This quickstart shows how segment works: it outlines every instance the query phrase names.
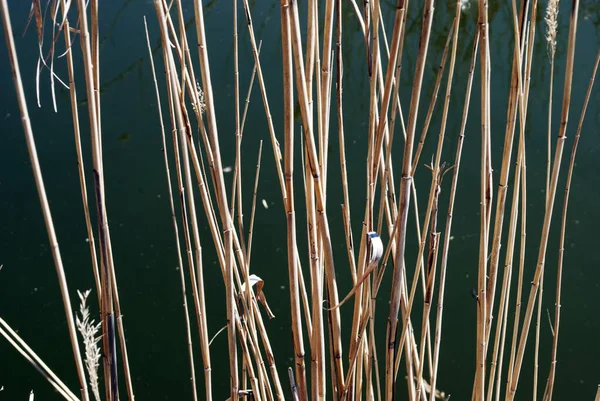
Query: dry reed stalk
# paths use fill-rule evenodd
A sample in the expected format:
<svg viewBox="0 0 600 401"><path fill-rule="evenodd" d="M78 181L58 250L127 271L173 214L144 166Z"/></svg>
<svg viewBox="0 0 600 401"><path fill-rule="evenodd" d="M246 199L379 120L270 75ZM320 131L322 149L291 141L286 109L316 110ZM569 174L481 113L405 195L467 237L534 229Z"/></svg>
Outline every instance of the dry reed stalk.
<svg viewBox="0 0 600 401"><path fill-rule="evenodd" d="M455 18L448 34L442 55L442 56L435 82L433 92L428 109L415 154L412 169L414 174L418 165L424 144L433 115L445 67L448 50L451 39L454 39L453 31L459 32L458 31L455 26L457 23ZM443 113L442 120L444 126L447 115L447 110ZM441 154L440 142L438 140L438 150L436 154ZM446 95L449 95L448 90L449 87L447 83L447 88ZM447 82L451 84L451 79ZM423 254L421 250L419 254ZM442 131L445 131L445 126Z"/></svg>
<svg viewBox="0 0 600 401"><path fill-rule="evenodd" d="M508 307L510 299L510 287L512 275L513 260L517 227L521 184L522 166L524 158L524 130L521 130L515 175L512 201L508 234L508 240L500 299L500 306L497 324L488 382L487 396L487 400L491 401L494 394L494 382L496 386L495 400L499 400L500 387L505 341L505 336L507 323Z"/></svg>
<svg viewBox="0 0 600 401"><path fill-rule="evenodd" d="M545 37L550 60L550 76L548 108L548 120L547 143L547 163L546 186L546 198L547 198L549 191L551 168L551 138L552 116L553 89L554 73L554 64L556 49L556 42L558 23L559 0L549 0L546 10L544 20L546 24L546 33Z"/></svg>
<svg viewBox="0 0 600 401"><path fill-rule="evenodd" d="M6 322L6 321L0 318L0 333L43 377L68 401L77 401L79 400L44 362Z"/></svg>
<svg viewBox="0 0 600 401"><path fill-rule="evenodd" d="M238 368L237 363L236 328L234 324L237 315L234 292L233 265L233 223L227 205L226 192L221 161L211 79L205 33L203 6L200 2L196 2L194 6L199 56L199 62L206 102L206 110L208 129L215 165L217 202L219 209L224 234L226 265L226 296L228 327L229 361L230 367L231 395L232 401L238 401Z"/></svg>
<svg viewBox="0 0 600 401"><path fill-rule="evenodd" d="M241 153L242 133L240 123L240 102L239 79L238 29L237 18L237 0L233 0L233 23L234 29L233 33L234 49L234 102L235 124L235 133L236 137L234 179L232 189L231 209L230 214L234 216L235 203L237 199L238 206L237 219L240 241L243 254L246 255L246 250L247 246L245 242L244 234L242 193L241 160ZM245 265L244 270L245 281L248 281L249 273ZM250 297L250 290L246 294Z"/></svg>
<svg viewBox="0 0 600 401"><path fill-rule="evenodd" d="M90 128L92 148L95 191L99 234L101 269L101 285L103 293L101 306L103 335L105 385L107 401L116 401L118 397L118 392L116 350L116 337L114 323L114 304L112 276L113 266L105 201L105 194L102 159L101 131L99 122L100 116L98 105L99 101L99 87L96 83L98 65L94 64L86 7L84 0L77 0L77 4L80 27L80 38L82 46Z"/></svg>
<svg viewBox="0 0 600 401"><path fill-rule="evenodd" d="M68 327L70 341L77 371L83 401L88 401L89 397L81 354L79 347L68 288L59 247L44 184L41 170L25 97L12 30L7 0L0 0L0 7L5 35L5 39L9 57L15 90L20 112L30 160L47 231L57 274Z"/></svg>
<svg viewBox="0 0 600 401"><path fill-rule="evenodd" d="M312 130L312 117L309 113L308 99L303 58L301 51L300 29L297 6L295 1L291 5L292 10L288 10L288 15L290 15L292 50L296 75L296 85L298 90L300 107L304 130L305 147L308 154L308 161L315 186L317 219L319 239L321 241L325 264L325 273L327 281L327 294L329 303L337 306L338 298L329 225L324 205L325 195L318 166L319 166L315 143ZM342 351L340 331L340 316L338 310L329 311L331 341L331 350L334 361L332 369L336 372L331 376L337 381L337 391L341 391L345 388L342 361ZM290 6L290 3L285 2L282 4Z"/></svg>
<svg viewBox="0 0 600 401"><path fill-rule="evenodd" d="M181 204L182 210L191 283L195 309L200 338L204 370L206 400L212 399L212 389L210 352L208 342L208 332L206 320L206 311L202 271L201 248L193 193L188 150L188 128L184 121L179 93L180 89L175 72L175 67L171 48L166 45L167 24L166 23L167 15L161 1L156 1L155 5L160 26L166 70L173 124L173 139L177 140L177 132L179 136L179 146L181 146L181 161L179 151L175 150L175 155ZM189 234L190 227L192 232L193 244ZM178 149L178 143L174 141L174 149ZM185 187L189 189L186 196ZM185 203L187 199L187 209Z"/></svg>
<svg viewBox="0 0 600 401"><path fill-rule="evenodd" d="M274 128L268 101L267 94L260 61L258 55L258 50L256 43L252 21L250 7L247 0L243 0L244 9L250 38L251 42L252 50L259 82L259 85L264 106L274 155L274 160L277 167L277 171L284 204L287 196L285 192L285 184L281 162L282 157L278 141L277 141Z"/></svg>
<svg viewBox="0 0 600 401"><path fill-rule="evenodd" d="M392 282L392 291L390 299L390 309L386 333L386 389L385 400L393 399L395 385L394 374L394 361L396 349L395 341L397 334L398 315L400 310L401 299L404 287L405 263L404 259L406 243L406 232L408 212L410 201L409 193L412 182L412 157L418 108L427 52L431 30L433 13L433 1L429 0L424 4L423 20L415 76L413 83L406 141L405 143L399 197L400 201L398 219L399 229ZM409 376L409 389L412 385L411 370L408 366ZM407 363L411 362L407 353Z"/></svg>
<svg viewBox="0 0 600 401"><path fill-rule="evenodd" d="M600 401L600 386L599 384L595 398L595 401Z"/></svg>
<svg viewBox="0 0 600 401"><path fill-rule="evenodd" d="M287 228L287 246L290 293L291 320L295 358L295 369L298 386L298 395L301 400L308 400L304 356L304 345L303 341L299 291L296 234L296 224L294 199L293 166L294 154L293 143L294 139L293 102L293 63L292 59L289 16L289 3L281 2L281 9L282 60L283 82L284 142L284 163L286 194L285 204Z"/></svg>
<svg viewBox="0 0 600 401"><path fill-rule="evenodd" d="M514 369L512 373L512 382L510 390L507 393L507 401L513 401L518 383L519 376L522 363L530 324L540 279L545 267L545 258L555 197L563 150L566 137L566 130L570 105L573 72L574 54L576 38L579 1L573 0L572 11L570 18L570 24L564 87L560 129L558 135L550 187L550 191L547 203L540 244L536 269L533 280L523 324L519 341L519 346Z"/></svg>
<svg viewBox="0 0 600 401"><path fill-rule="evenodd" d="M166 138L162 112L160 96L152 52L147 27L146 19L144 16L144 25L149 57L152 69L152 75L154 81L162 140L162 149L164 158L171 213L176 244L178 263L178 269L180 273L185 320L187 341L188 353L190 361L190 369L193 401L198 401L192 341L191 334L191 327L188 308L184 273L183 259L181 253L181 246L179 238L179 232L173 197L173 187L171 181L166 142Z"/></svg>
<svg viewBox="0 0 600 401"><path fill-rule="evenodd" d="M476 358L476 372L473 389L475 401L483 401L485 396L486 341L487 307L486 296L487 258L489 238L489 224L488 215L491 202L491 166L491 156L489 152L489 143L491 138L489 113L490 87L489 35L488 12L488 5L486 0L479 0L478 23L480 31L481 103L481 132L482 138L481 145L480 200L480 238L478 270L477 333Z"/></svg>
<svg viewBox="0 0 600 401"><path fill-rule="evenodd" d="M409 297L408 298L407 315L410 316L416 293L417 284L419 283L419 274L420 272L424 299L426 292L427 280L425 270L425 265L423 258L427 235L431 232L426 229L421 232L418 219L419 213L415 210L417 231L417 236L419 239L419 245L416 265ZM448 47L453 36L453 30L457 20L455 19L448 34L436 80L436 88L434 89L425 125L428 125L427 120L431 118L434 106L445 65ZM426 228L430 226L431 217L433 217L433 209L436 202L435 194L438 188L437 178L437 172L434 172L434 179L432 179L423 225L422 226ZM441 162L442 147L444 142L445 132L445 124L443 121L439 135L435 159L435 163L431 168L435 171L439 170ZM403 331L400 338L399 347L400 351L396 358L395 369L395 376L399 369L401 355L401 350L406 338L407 321L403 323ZM427 345L429 349L429 354L431 357L430 330L428 319L426 320L423 332L427 334ZM414 175L416 168L417 158L420 152L417 148L415 160L411 168L411 175ZM415 207L417 207L416 192L413 184L413 195ZM420 140L423 140L427 129L425 126ZM429 362L430 372L432 369L432 362ZM422 382L417 381L419 387L421 387ZM448 82L451 84L451 78ZM447 117L447 108L445 114ZM428 316L428 313L422 316ZM449 88L447 93L449 96ZM447 105L448 99L445 102Z"/></svg>
<svg viewBox="0 0 600 401"><path fill-rule="evenodd" d="M457 142L457 147L453 169L453 174L446 220L440 272L440 288L438 298L434 343L433 360L433 366L430 383L431 387L435 390L437 382L437 373L439 361L439 356L441 344L443 313L443 306L448 255L451 236L452 220L455 199L463 147L472 87L473 78L479 43L479 31L477 28L473 44L471 60L468 77L459 136ZM457 40L453 41L453 51L451 61L451 65L453 64L455 55L455 48ZM454 34L458 37L459 25L459 21ZM430 401L434 401L434 391L430 395ZM457 14L459 11L460 7L457 3ZM457 21L461 20L457 17Z"/></svg>
<svg viewBox="0 0 600 401"><path fill-rule="evenodd" d="M573 172L574 170L575 160L581 133L583 122L600 62L600 50L597 55L588 87L577 129L571 152L568 170L561 220L560 242L558 256L555 312L553 330L553 338L550 371L548 376L547 395L544 395L544 401L551 401L552 399L557 360L558 337L560 324L561 294L562 276L563 269L564 251L568 203Z"/></svg>
<svg viewBox="0 0 600 401"><path fill-rule="evenodd" d="M249 227L248 236L248 240L247 253L245 259L249 264L251 254L253 239L253 231L255 215L256 208L256 204L258 189L258 185L260 172L262 153L262 146L263 142L261 139L259 146L255 176L253 194L251 210Z"/></svg>
<svg viewBox="0 0 600 401"><path fill-rule="evenodd" d="M72 49L70 26L68 18L68 12L69 8L64 0L60 0L64 23L63 27L64 33L66 52L65 51L69 81L69 92L71 104L71 111L73 123L80 186L81 190L81 197L83 205L85 221L92 264L97 297L100 305L102 291L101 289L99 267L92 224L91 222L87 192L87 187L84 170L83 156L81 146L81 138L79 120L77 96L74 77L74 67Z"/></svg>

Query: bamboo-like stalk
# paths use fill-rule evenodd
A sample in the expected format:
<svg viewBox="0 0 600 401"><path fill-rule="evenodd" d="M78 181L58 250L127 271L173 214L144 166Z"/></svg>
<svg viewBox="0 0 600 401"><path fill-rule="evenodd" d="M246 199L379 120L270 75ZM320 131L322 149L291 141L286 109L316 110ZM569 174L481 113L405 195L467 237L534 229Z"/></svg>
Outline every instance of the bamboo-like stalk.
<svg viewBox="0 0 600 401"><path fill-rule="evenodd" d="M564 145L566 138L566 130L570 105L575 45L576 39L579 4L579 0L573 0L570 22L567 56L560 129L558 135L549 195L547 203L545 216L541 235L540 244L536 269L533 280L523 324L519 341L519 346L515 364L512 374L512 382L510 390L507 394L507 401L513 401L518 383L520 371L523 360L529 327L530 325L540 279L545 267L545 258L557 184Z"/></svg>
<svg viewBox="0 0 600 401"><path fill-rule="evenodd" d="M513 58L509 99L509 104L507 108L507 122L505 130L504 145L501 170L498 184L497 199L491 250L489 273L489 280L487 284L486 343L490 337L499 261L506 200L508 193L508 181L510 172L515 129L519 108L519 100L523 93L523 87L521 70L522 66L522 55L524 47L524 24L528 1L523 1L521 5L518 23L513 4L513 27L515 42L513 53Z"/></svg>
<svg viewBox="0 0 600 401"><path fill-rule="evenodd" d="M394 389L394 360L396 348L395 341L397 333L398 317L399 310L405 270L404 253L405 255L407 218L410 201L409 193L412 183L412 156L415 136L416 120L428 46L431 31L434 1L428 0L424 6L423 21L415 76L411 98L407 136L405 144L399 197L400 201L399 224L399 230L392 282L392 293L390 299L390 309L386 333L386 384L385 399L389 401L393 399Z"/></svg>
<svg viewBox="0 0 600 401"><path fill-rule="evenodd" d="M84 372L83 363L78 342L69 292L61 255L43 179L25 97L14 39L7 1L0 0L0 8L13 80L27 147L39 198L56 270L68 327L69 336L78 376L83 401L89 401L89 395Z"/></svg>
<svg viewBox="0 0 600 401"><path fill-rule="evenodd" d="M548 377L547 396L544 397L544 401L551 401L552 399L557 360L558 339L560 323L561 297L562 276L564 257L564 247L566 228L568 203L572 178L574 169L576 155L581 134L584 119L592 91L593 86L600 62L600 49L596 58L582 110L571 152L565 189L564 199L561 220L560 242L558 256L557 281L556 290L555 314L554 318L552 352L550 370Z"/></svg>
<svg viewBox="0 0 600 401"><path fill-rule="evenodd" d="M445 272L447 261L447 255L449 246L451 223L451 219L458 175L458 170L454 175L446 226L442 256L440 278L440 284L438 304L438 314L436 320L436 330L430 374L430 383L432 391L430 392L431 401L433 401L435 394L439 353L441 329L442 310L445 281ZM456 55L458 46L458 37L460 26L460 14L461 10L460 3L456 3L456 13L453 24L453 43L447 83L440 135L438 143L438 153L434 168L438 170L438 174L444 174L439 171L439 164L441 160L442 143L444 142L444 137L451 95L452 83L456 59ZM470 99L470 92L473 74L472 73L474 65L476 49L478 44L479 35L476 31L476 36L472 63L468 81L468 90L465 100L465 110L463 114L464 123L466 123L466 112ZM455 165L460 165L464 132L464 124L460 133L455 161ZM422 380L423 363L421 359L421 371L419 380ZM433 228L430 235L434 235ZM436 252L436 260L437 262L437 249ZM421 385L418 385L420 391Z"/></svg>
<svg viewBox="0 0 600 401"><path fill-rule="evenodd" d="M595 401L600 401L600 386L599 384L595 398Z"/></svg>
<svg viewBox="0 0 600 401"><path fill-rule="evenodd" d="M107 401L117 401L118 395L116 348L116 337L114 323L114 304L112 276L113 266L105 201L104 179L103 174L100 117L98 105L99 101L99 87L96 83L98 65L94 66L94 58L88 25L85 0L77 0L77 4L80 27L80 39L82 46L86 87L92 147L94 177L101 261L101 284L103 292L101 305L103 337L105 384Z"/></svg>
<svg viewBox="0 0 600 401"><path fill-rule="evenodd" d="M551 145L552 115L553 93L553 88L556 47L556 41L558 22L559 0L549 0L547 7L545 18L546 26L546 38L550 61L550 68L548 104L548 117L547 144L546 193L546 203L549 191L551 170Z"/></svg>
<svg viewBox="0 0 600 401"><path fill-rule="evenodd" d="M256 43L252 21L250 7L247 0L243 0L244 9L251 42L252 50L259 82L260 89L268 125L270 137L273 149L275 163L277 167L277 171L284 204L287 196L285 192L285 184L281 162L282 158L279 143L276 138L275 131L271 115L264 79L260 62L258 55L258 49Z"/></svg>
<svg viewBox="0 0 600 401"><path fill-rule="evenodd" d="M70 390L42 360L25 342L8 324L4 319L0 318L0 333L38 372L68 401L77 401L79 400Z"/></svg>
<svg viewBox="0 0 600 401"><path fill-rule="evenodd" d="M205 388L206 400L212 400L212 381L210 355L208 340L208 332L206 320L206 311L202 271L201 248L193 193L188 150L187 128L183 118L179 96L179 84L174 73L174 62L170 47L166 46L167 35L166 13L163 4L160 0L154 1L160 26L164 57L165 61L171 106L173 115L173 139L177 140L177 132L179 136L179 146L181 146L181 161L177 150L175 154L178 175L178 185L180 193L180 200L182 209L191 283L197 322L199 330L204 369ZM177 149L178 142L174 142L174 149ZM192 232L192 238L190 238L189 231L190 227ZM184 188L188 187L187 196ZM189 210L189 224L187 215ZM187 209L185 203L187 199Z"/></svg>
<svg viewBox="0 0 600 401"><path fill-rule="evenodd" d="M183 260L181 253L181 247L179 239L179 231L172 192L173 192L171 181L168 158L166 143L166 138L162 113L161 103L153 57L151 49L147 26L146 19L144 16L144 25L149 57L152 69L152 74L155 87L162 140L162 149L164 158L171 213L176 244L178 263L182 288L183 308L184 308L186 331L188 351L190 362L190 370L193 400L198 401L192 341L191 334L191 327L187 302L186 287L185 282Z"/></svg>
<svg viewBox="0 0 600 401"><path fill-rule="evenodd" d="M312 130L312 117L308 112L308 91L306 87L304 64L302 59L300 33L297 3L293 2L289 11L291 28L291 37L297 88L299 95L300 107L304 129L305 146L308 154L308 161L315 186L317 219L319 227L319 240L322 241L325 263L328 301L333 305L338 305L338 296L329 225L324 205L325 197L321 177L315 143ZM340 319L339 310L334 310L329 312L332 354L334 359L334 375L337 385L337 391L341 391L345 388L342 361L342 351L340 331Z"/></svg>
<svg viewBox="0 0 600 401"><path fill-rule="evenodd" d="M70 30L70 26L68 18L68 7L64 0L61 0L61 7L63 12L64 26L63 25L66 51L66 57L69 81L69 91L71 103L71 111L73 123L80 187L89 246L96 289L99 305L101 302L101 296L102 292L101 288L98 261L92 224L90 215L86 181L85 177L83 157L81 146L81 140L79 120L77 96L74 77L74 68Z"/></svg>
<svg viewBox="0 0 600 401"><path fill-rule="evenodd" d="M296 381L298 388L298 396L300 400L308 400L304 356L304 345L302 332L298 275L296 235L296 227L293 173L294 148L293 95L293 69L291 35L289 19L289 3L283 1L280 8L281 12L281 19L283 83L284 145L284 164L286 191L287 196L285 205L287 226L287 238L290 302L293 340L295 356L295 363Z"/></svg>
<svg viewBox="0 0 600 401"><path fill-rule="evenodd" d="M200 68L205 95L208 129L214 158L216 173L216 190L225 241L226 279L226 296L228 327L229 358L231 390L231 401L237 401L239 397L238 392L238 368L236 342L236 328L234 324L237 314L234 295L233 262L233 225L227 204L226 192L221 162L213 94L206 41L203 6L201 2L195 2L194 4Z"/></svg>
<svg viewBox="0 0 600 401"><path fill-rule="evenodd" d="M480 234L478 276L477 326L476 355L476 372L473 389L475 401L483 401L485 396L486 337L487 310L486 295L487 259L489 235L489 229L488 210L490 206L491 184L490 179L491 171L491 157L488 146L491 138L489 112L490 86L489 35L488 12L488 5L486 0L479 0L478 22L480 31L481 101L481 152L480 217Z"/></svg>

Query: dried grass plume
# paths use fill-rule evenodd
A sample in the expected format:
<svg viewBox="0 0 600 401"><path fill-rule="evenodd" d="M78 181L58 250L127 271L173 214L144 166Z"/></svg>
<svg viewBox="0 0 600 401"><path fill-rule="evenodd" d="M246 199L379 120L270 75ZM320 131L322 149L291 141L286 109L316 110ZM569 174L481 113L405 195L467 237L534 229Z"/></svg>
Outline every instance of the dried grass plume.
<svg viewBox="0 0 600 401"><path fill-rule="evenodd" d="M545 20L547 26L546 33L546 39L548 47L548 51L551 58L554 58L555 53L556 49L556 43L558 20L558 12L559 0L549 0L548 6L546 11Z"/></svg>
<svg viewBox="0 0 600 401"><path fill-rule="evenodd" d="M100 397L98 381L98 372L99 362L101 355L100 347L98 346L101 336L97 335L101 327L101 323L95 324L94 320L90 320L90 315L87 303L87 298L92 290L88 290L82 293L78 290L78 295L80 299L80 316L76 316L76 324L78 329L82 336L85 349L85 362L88 372L90 385L96 401L100 401Z"/></svg>

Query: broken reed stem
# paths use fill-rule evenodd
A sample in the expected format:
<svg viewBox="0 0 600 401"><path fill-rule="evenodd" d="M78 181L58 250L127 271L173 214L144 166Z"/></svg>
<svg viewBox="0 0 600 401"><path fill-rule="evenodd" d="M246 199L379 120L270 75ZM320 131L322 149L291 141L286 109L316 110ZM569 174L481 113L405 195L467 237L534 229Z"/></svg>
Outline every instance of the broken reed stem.
<svg viewBox="0 0 600 401"><path fill-rule="evenodd" d="M56 375L42 360L25 342L1 317L0 320L0 333L43 377L68 401L77 401L79 400L69 389Z"/></svg>
<svg viewBox="0 0 600 401"><path fill-rule="evenodd" d="M164 158L171 213L176 244L178 263L178 268L180 275L182 289L183 305L184 310L188 351L190 362L190 370L193 400L198 401L192 341L191 334L191 327L188 308L184 272L183 260L181 252L181 246L179 238L179 233L173 197L173 187L171 181L166 142L166 138L162 112L160 96L152 52L147 27L146 19L144 16L144 25L149 57L152 69L152 74L155 87L162 141L162 150Z"/></svg>
<svg viewBox="0 0 600 401"><path fill-rule="evenodd" d="M593 69L576 133L572 147L568 170L562 213L560 237L560 244L558 250L558 262L556 291L555 314L554 321L552 351L550 370L548 377L548 396L543 399L547 401L552 401L553 388L555 376L557 360L558 337L560 324L561 296L561 292L564 252L564 246L566 231L567 213L571 182L575 164L575 158L577 151L581 133L583 122L600 62L600 51L599 49Z"/></svg>
<svg viewBox="0 0 600 401"><path fill-rule="evenodd" d="M7 1L0 0L0 8L5 35L5 39L18 103L30 160L47 231L57 274L68 327L70 341L77 371L83 401L89 401L89 396L81 354L79 347L69 292L59 247L40 166L23 87L10 18Z"/></svg>
<svg viewBox="0 0 600 401"><path fill-rule="evenodd" d="M507 400L512 401L515 394L525 350L525 348L540 279L545 267L545 258L556 191L566 133L571 96L571 92L573 73L574 55L576 38L579 1L573 0L572 12L570 18L570 24L564 87L560 129L558 135L549 195L547 203L540 244L535 274L533 279L526 311L519 341L519 347L514 369L512 373L512 384L509 392L507 395Z"/></svg>

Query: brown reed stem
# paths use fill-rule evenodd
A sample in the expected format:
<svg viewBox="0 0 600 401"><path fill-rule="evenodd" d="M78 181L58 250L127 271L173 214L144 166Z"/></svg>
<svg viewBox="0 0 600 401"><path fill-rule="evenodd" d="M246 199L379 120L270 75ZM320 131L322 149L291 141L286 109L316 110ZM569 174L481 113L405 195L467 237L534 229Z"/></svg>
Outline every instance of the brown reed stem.
<svg viewBox="0 0 600 401"><path fill-rule="evenodd" d="M536 270L533 279L526 311L520 337L518 351L514 369L512 373L512 384L510 390L507 395L507 401L513 401L518 383L519 376L524 354L528 334L540 279L545 267L545 258L555 197L563 150L566 137L566 130L570 105L573 73L574 54L575 48L579 2L578 0L573 0L572 11L570 18L570 24L564 87L560 129L558 135L549 195L546 207L546 211L542 230Z"/></svg>
<svg viewBox="0 0 600 401"><path fill-rule="evenodd" d="M566 183L561 222L560 242L558 256L557 281L556 290L555 314L554 318L552 352L550 370L548 377L548 395L544 397L544 401L551 401L552 399L557 361L558 338L560 322L562 277L564 256L564 248L566 229L568 202L570 193L570 189L575 163L575 159L581 134L584 119L591 95L596 76L600 62L600 51L599 49L593 69L578 125L574 141L571 152Z"/></svg>
<svg viewBox="0 0 600 401"><path fill-rule="evenodd" d="M7 0L0 0L0 9L2 16L2 23L4 28L5 38L17 100L19 107L24 133L37 190L51 247L52 254L57 274L66 317L71 345L79 380L83 401L89 401L89 395L81 355L78 342L69 292L59 247L40 166L24 92L9 12Z"/></svg>

